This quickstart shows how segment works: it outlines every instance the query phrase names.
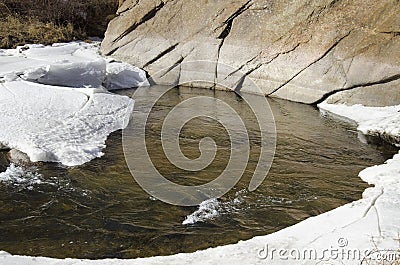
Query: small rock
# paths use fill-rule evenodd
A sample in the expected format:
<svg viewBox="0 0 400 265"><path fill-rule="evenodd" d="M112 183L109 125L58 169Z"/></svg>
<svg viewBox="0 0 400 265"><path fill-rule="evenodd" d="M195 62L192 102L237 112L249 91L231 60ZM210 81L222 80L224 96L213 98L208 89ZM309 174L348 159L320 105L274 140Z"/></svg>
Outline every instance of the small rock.
<svg viewBox="0 0 400 265"><path fill-rule="evenodd" d="M16 149L11 149L8 153L8 159L11 160L9 161L18 165L28 165L32 164L28 155Z"/></svg>
<svg viewBox="0 0 400 265"><path fill-rule="evenodd" d="M3 150L7 150L8 148L8 147L0 142L0 151Z"/></svg>

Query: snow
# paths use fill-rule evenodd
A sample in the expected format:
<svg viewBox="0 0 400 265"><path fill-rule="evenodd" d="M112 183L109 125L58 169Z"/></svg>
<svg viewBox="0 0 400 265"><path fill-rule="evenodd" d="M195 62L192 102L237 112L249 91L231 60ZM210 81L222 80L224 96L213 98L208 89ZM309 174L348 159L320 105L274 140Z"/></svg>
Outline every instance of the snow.
<svg viewBox="0 0 400 265"><path fill-rule="evenodd" d="M67 166L73 166L80 165L103 155L103 151L107 137L111 132L125 128L133 108L134 101L130 98L109 93L106 88L129 88L139 86L148 85L145 73L141 70L128 64L104 58L99 53L99 43L72 42L56 44L51 46L35 45L29 45L8 50L0 50L0 122L2 126L0 133L0 145L15 149L27 154L32 162L59 162Z"/></svg>
<svg viewBox="0 0 400 265"><path fill-rule="evenodd" d="M136 67L126 63L116 62L111 61L107 64L106 69L107 73L107 77L105 85L108 89L119 89L129 87L137 87L149 85L147 81L145 72Z"/></svg>
<svg viewBox="0 0 400 265"><path fill-rule="evenodd" d="M383 107L368 107L360 105L354 105L350 106L343 104L329 104L324 102L318 105L322 113L334 116L346 120L352 121L358 124L358 130L366 135L378 136L393 144L400 145L400 105Z"/></svg>
<svg viewBox="0 0 400 265"><path fill-rule="evenodd" d="M87 90L88 94L65 87L54 87L20 80L0 84L0 123L4 125L0 131L0 142L7 146L21 151L27 154L33 162L43 161L48 162L60 162L65 165L70 166L80 165L103 155L102 151L105 147L105 141L108 135L112 132L126 127L131 112L133 108L133 102L130 98L112 94L105 91L96 91L92 89Z"/></svg>
<svg viewBox="0 0 400 265"><path fill-rule="evenodd" d="M48 66L45 70L42 68L39 69L40 72L44 72L44 75L39 77L37 80L38 83L45 84L61 86L82 87L99 87L103 84L106 73L106 62L102 59L86 62L65 62L55 63Z"/></svg>
<svg viewBox="0 0 400 265"><path fill-rule="evenodd" d="M100 42L87 43L81 42L72 42L70 43L58 43L51 46L37 45L37 44L21 46L15 49L4 50L0 50L0 78L4 78L10 75L17 75L26 80L40 83L60 86L77 87L98 87L104 85L108 90L129 88L149 85L145 71L126 63L118 62L111 58L105 58L100 55L99 48Z"/></svg>

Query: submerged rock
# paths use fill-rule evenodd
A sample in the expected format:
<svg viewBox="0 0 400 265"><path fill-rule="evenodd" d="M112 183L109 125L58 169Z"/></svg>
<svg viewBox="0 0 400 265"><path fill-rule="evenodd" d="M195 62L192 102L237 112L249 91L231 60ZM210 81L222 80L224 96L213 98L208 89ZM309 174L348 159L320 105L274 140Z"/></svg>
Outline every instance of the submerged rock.
<svg viewBox="0 0 400 265"><path fill-rule="evenodd" d="M33 164L30 159L28 155L16 149L12 149L8 152L7 157L11 163L13 163L17 165L29 165Z"/></svg>
<svg viewBox="0 0 400 265"><path fill-rule="evenodd" d="M172 69L181 70L177 65L181 65L188 61L205 60L226 64L242 72L224 71L219 67L209 67L192 71L193 75L200 76L206 74L215 76L215 83L226 82L232 88L240 87L243 91L249 88L239 82L244 75L248 76L262 88L263 94L305 103L314 103L321 102L340 91L351 91L357 89L353 94L341 93L340 101L363 101L365 87L368 99L375 98L370 104L375 106L400 103L397 81L400 77L400 23L399 18L400 2L392 0L377 1L367 0L357 0L353 1L337 0L308 1L304 0L263 1L259 0L198 1L148 0L131 1L127 0L120 7L116 18L110 22L102 47L102 53L127 61L145 69L151 76L160 71L168 72Z"/></svg>

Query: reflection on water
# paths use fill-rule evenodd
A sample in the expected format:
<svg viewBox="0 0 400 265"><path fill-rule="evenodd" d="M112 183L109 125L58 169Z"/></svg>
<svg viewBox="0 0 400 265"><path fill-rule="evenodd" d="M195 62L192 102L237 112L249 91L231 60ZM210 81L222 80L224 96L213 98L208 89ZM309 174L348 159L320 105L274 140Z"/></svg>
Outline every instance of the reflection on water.
<svg viewBox="0 0 400 265"><path fill-rule="evenodd" d="M313 216L360 198L362 191L368 186L357 177L359 171L366 167L381 163L394 154L396 150L363 144L358 141L355 128L322 117L314 107L280 100L269 100L275 117L277 130L277 147L275 159L269 174L263 184L254 193L246 190L259 156L259 129L248 107L233 93L200 89L181 88L173 90L160 100L150 116L146 143L153 162L159 171L170 180L186 185L203 184L217 177L225 167L229 158L230 143L223 127L217 122L204 118L198 118L191 121L182 129L180 145L184 154L193 159L199 156L198 143L201 138L211 136L218 146L217 156L211 165L201 172L188 173L177 168L167 160L161 148L159 135L163 119L171 107L188 98L198 95L214 96L230 104L246 121L246 126L249 130L251 146L250 162L242 179L234 189L219 200L205 202L199 207L183 207L171 206L148 196L135 182L126 166L121 143L121 132L116 132L109 137L104 157L78 167L69 168L54 164L45 164L27 170L39 180L25 186L13 180L0 180L0 249L16 254L58 257L95 258L114 257L129 258L171 254L181 252L189 252L213 246L232 243L259 235L271 233ZM6 164L3 153L0 157L0 170L5 172ZM119 93L131 94L131 90Z"/></svg>

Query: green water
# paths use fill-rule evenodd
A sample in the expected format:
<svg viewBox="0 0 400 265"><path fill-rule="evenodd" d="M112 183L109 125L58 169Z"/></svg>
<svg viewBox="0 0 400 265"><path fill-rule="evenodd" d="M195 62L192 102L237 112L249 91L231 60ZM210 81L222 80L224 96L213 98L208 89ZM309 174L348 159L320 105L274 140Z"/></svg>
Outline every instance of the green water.
<svg viewBox="0 0 400 265"><path fill-rule="evenodd" d="M212 137L219 147L215 161L203 171L191 173L178 169L167 160L161 148L159 131L164 117L173 106L186 99L198 95L212 96L223 100L231 105L248 123L251 146L250 160L244 176L237 186L220 200L218 207L219 216L189 225L182 224L186 217L196 211L198 207L181 207L169 205L150 197L138 186L128 170L122 149L122 132L115 132L109 137L104 156L82 166L69 168L56 164L42 164L25 170L40 174L41 183L0 182L0 249L14 254L57 257L89 258L93 259L109 257L130 258L188 252L215 246L233 243L260 235L271 233L360 198L363 190L369 186L356 176L363 168L382 163L397 151L388 147L362 144L358 139L355 128L320 116L318 110L311 106L273 99L269 101L275 117L277 132L277 146L275 159L269 174L263 184L254 193L246 190L256 164L260 148L260 134L254 118L246 104L233 93L200 89L181 88L173 90L162 98L150 116L146 143L153 162L162 174L175 182L188 185L205 183L217 177L226 166L229 156L229 145L228 136L220 124L208 119L195 119L187 124L182 131L180 144L184 154L191 158L199 157L198 141L205 136ZM3 152L0 156L0 171L5 171L8 163ZM130 95L133 91L124 91L120 94Z"/></svg>

